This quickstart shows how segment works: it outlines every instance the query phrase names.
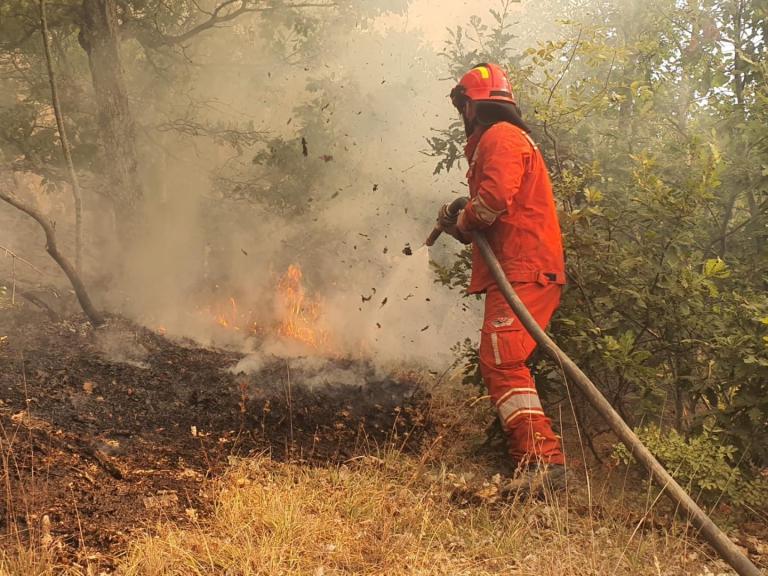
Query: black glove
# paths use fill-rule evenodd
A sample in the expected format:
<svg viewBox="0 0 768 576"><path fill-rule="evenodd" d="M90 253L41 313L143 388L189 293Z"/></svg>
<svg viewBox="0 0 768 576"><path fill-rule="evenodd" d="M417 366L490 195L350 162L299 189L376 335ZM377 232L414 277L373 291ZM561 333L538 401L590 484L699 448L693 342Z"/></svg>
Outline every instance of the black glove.
<svg viewBox="0 0 768 576"><path fill-rule="evenodd" d="M451 214L449 210L450 202L441 207L438 213L437 224L439 228L464 244L468 244L472 241L468 239L459 231L457 225L458 217L459 213Z"/></svg>

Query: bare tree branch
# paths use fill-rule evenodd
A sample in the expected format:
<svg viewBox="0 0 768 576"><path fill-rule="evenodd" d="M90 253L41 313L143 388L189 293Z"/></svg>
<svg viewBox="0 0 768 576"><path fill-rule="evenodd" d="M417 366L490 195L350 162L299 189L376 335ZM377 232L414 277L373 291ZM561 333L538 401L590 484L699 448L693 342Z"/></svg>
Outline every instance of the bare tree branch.
<svg viewBox="0 0 768 576"><path fill-rule="evenodd" d="M226 144L239 149L243 147L249 147L259 143L264 142L270 133L266 131L249 130L216 126L185 119L174 119L174 120L157 125L156 129L162 132L173 131L190 136L207 136L220 143Z"/></svg>
<svg viewBox="0 0 768 576"><path fill-rule="evenodd" d="M24 203L13 194L0 188L0 198L12 206L25 213L36 221L42 228L46 237L46 250L53 259L61 268L71 283L80 304L91 324L97 327L105 324L104 317L94 307L79 275L64 255L59 252L53 227L40 212Z"/></svg>
<svg viewBox="0 0 768 576"><path fill-rule="evenodd" d="M581 44L581 40L584 28L580 28L572 50L566 64L562 70L560 76L551 88L549 94L546 104L547 113L549 113L549 106L557 89L567 73ZM549 131L549 120L545 117L543 128L544 133L551 142L553 146L553 150L558 177L562 176L562 166L557 139Z"/></svg>
<svg viewBox="0 0 768 576"><path fill-rule="evenodd" d="M149 43L154 47L177 45L185 42L205 31L236 19L244 14L276 10L275 6L264 6L249 0L225 0L209 13L204 11L209 17L205 20L183 33L176 35L167 35L160 33ZM292 9L311 8L326 8L336 6L335 2L301 2L293 3L289 2L279 7Z"/></svg>
<svg viewBox="0 0 768 576"><path fill-rule="evenodd" d="M58 87L52 60L46 9L46 0L40 0L40 18L46 64L52 98L53 107L63 153L67 166L74 200L75 216L75 265L78 273L82 273L82 193L72 159L71 149L64 123L58 91Z"/></svg>
<svg viewBox="0 0 768 576"><path fill-rule="evenodd" d="M725 245L726 240L732 235L737 232L754 223L761 218L768 214L768 199L754 208L754 214L728 231L728 226L730 220L726 221L719 236L711 240L705 249L703 254L708 255L717 244L721 244L721 247ZM717 255L722 258L725 256L723 248Z"/></svg>

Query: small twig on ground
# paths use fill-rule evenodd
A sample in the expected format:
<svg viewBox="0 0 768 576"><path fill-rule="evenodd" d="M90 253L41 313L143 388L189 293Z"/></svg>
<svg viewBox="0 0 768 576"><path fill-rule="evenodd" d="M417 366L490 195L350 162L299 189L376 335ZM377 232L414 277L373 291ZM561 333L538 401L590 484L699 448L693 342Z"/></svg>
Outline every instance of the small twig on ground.
<svg viewBox="0 0 768 576"><path fill-rule="evenodd" d="M114 478L120 480L124 479L124 473L111 460L94 446L90 443L82 442L75 446L67 442L67 446L72 452L84 454L95 460L98 465L100 466Z"/></svg>

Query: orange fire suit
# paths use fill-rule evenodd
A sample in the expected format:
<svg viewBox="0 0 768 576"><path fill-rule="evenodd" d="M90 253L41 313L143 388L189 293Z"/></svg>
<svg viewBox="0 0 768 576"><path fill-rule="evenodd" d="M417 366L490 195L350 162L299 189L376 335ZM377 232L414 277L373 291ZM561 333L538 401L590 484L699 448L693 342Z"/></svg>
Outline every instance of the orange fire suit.
<svg viewBox="0 0 768 576"><path fill-rule="evenodd" d="M476 131L469 139L465 151L470 166L467 174L471 199L457 221L461 233L482 230L508 278L518 294L540 326L546 327L559 304L562 286L565 282L564 258L560 229L551 185L544 160L536 145L526 133L510 123L498 122L484 131ZM542 408L534 381L526 362L537 345L513 312L497 287L477 247L473 245L471 293L485 293L485 313L479 351L481 373L507 435L510 454L520 464L540 462L562 464L564 460L560 442Z"/></svg>

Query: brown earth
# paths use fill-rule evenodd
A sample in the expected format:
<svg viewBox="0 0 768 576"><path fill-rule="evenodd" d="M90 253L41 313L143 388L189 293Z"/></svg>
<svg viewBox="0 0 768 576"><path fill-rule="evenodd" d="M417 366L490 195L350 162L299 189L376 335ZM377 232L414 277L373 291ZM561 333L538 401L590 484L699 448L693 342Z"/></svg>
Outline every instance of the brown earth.
<svg viewBox="0 0 768 576"><path fill-rule="evenodd" d="M175 341L119 318L112 318L107 327L95 330L82 319L54 322L35 310L0 310L0 439L4 496L0 502L0 545L48 535L44 515L50 519L50 538L60 543L63 558L94 554L103 560L124 548L133 531L165 518L182 522L205 511L210 504L201 488L204 480L223 471L230 458L260 453L312 464L338 463L392 445L405 450L416 450L430 433L429 398L412 375L382 376L364 362L339 358L315 368L311 362L297 368L284 359L271 359L256 374L236 374L229 370L244 356L240 353L201 347L192 342Z"/></svg>

